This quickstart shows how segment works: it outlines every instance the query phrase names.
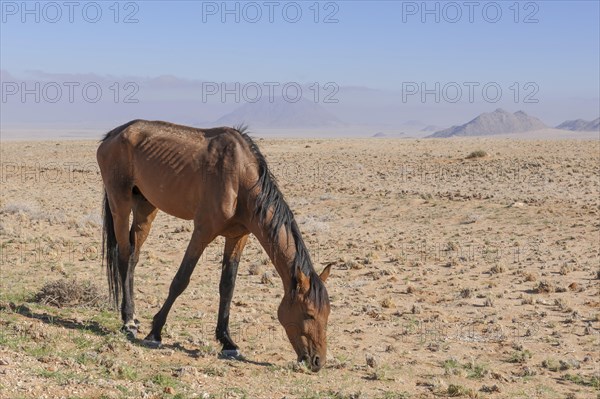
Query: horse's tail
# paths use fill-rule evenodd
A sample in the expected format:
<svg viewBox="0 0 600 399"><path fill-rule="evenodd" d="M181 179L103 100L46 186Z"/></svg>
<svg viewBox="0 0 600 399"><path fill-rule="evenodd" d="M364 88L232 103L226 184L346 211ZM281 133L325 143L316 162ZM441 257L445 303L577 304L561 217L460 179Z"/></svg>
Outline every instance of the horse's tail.
<svg viewBox="0 0 600 399"><path fill-rule="evenodd" d="M103 210L103 234L102 263L106 262L106 272L110 299L117 307L121 290L121 283L118 266L117 243L114 228L113 218L106 191L104 189Z"/></svg>

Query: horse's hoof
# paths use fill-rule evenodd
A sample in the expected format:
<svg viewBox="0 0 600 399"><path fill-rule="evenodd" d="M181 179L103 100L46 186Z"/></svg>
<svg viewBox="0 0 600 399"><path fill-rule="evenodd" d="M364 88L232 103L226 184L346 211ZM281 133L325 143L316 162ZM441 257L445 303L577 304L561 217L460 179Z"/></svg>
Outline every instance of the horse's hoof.
<svg viewBox="0 0 600 399"><path fill-rule="evenodd" d="M138 331L138 326L134 325L129 325L125 326L122 326L121 331L121 332L125 333L127 337L131 339L135 339L137 335Z"/></svg>
<svg viewBox="0 0 600 399"><path fill-rule="evenodd" d="M240 351L237 349L229 349L225 350L225 349L221 351L220 357L224 359L233 359L240 360L244 358Z"/></svg>
<svg viewBox="0 0 600 399"><path fill-rule="evenodd" d="M161 341L157 341L151 338L148 338L148 337L143 340L142 339L142 344L147 347L153 349L157 349L161 348L162 344Z"/></svg>

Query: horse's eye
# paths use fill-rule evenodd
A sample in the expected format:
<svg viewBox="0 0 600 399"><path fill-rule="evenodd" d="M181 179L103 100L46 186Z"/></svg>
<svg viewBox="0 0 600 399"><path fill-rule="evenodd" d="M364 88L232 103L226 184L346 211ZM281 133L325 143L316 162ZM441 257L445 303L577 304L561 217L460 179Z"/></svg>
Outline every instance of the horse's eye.
<svg viewBox="0 0 600 399"><path fill-rule="evenodd" d="M308 314L306 315L305 316L305 320L313 320L315 319L314 315Z"/></svg>

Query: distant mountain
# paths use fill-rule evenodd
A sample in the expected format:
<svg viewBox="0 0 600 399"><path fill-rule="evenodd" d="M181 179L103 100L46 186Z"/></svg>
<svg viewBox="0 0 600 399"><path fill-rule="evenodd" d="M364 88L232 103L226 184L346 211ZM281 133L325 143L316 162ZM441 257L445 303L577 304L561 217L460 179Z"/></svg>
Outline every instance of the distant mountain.
<svg viewBox="0 0 600 399"><path fill-rule="evenodd" d="M547 126L537 118L530 116L521 111L516 112L513 114L502 109L497 109L490 113L484 113L465 124L458 126L454 126L444 130L439 131L426 137L433 138L441 138L457 136L482 136L524 132L546 128Z"/></svg>
<svg viewBox="0 0 600 399"><path fill-rule="evenodd" d="M283 97L279 97L270 102L269 99L263 99L253 103L247 103L239 107L218 119L215 123L218 125L238 125L242 123L255 127L272 128L313 128L342 126L343 124L339 119L324 109L321 105L303 98L296 102L292 102L286 101Z"/></svg>
<svg viewBox="0 0 600 399"><path fill-rule="evenodd" d="M444 127L442 127L435 125L428 125L426 126L419 131L424 132L436 132L444 129Z"/></svg>
<svg viewBox="0 0 600 399"><path fill-rule="evenodd" d="M563 122L555 128L559 129L574 131L596 131L600 130L600 117L592 121L587 121L582 119L570 120Z"/></svg>
<svg viewBox="0 0 600 399"><path fill-rule="evenodd" d="M586 127L585 130L588 131L599 131L600 129L600 118L597 118L589 123Z"/></svg>

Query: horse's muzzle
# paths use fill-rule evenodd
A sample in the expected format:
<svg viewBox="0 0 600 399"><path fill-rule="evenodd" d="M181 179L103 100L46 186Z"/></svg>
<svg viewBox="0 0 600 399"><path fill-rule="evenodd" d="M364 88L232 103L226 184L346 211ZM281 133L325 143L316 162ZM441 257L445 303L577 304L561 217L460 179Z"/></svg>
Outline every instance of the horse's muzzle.
<svg viewBox="0 0 600 399"><path fill-rule="evenodd" d="M309 367L312 372L317 372L322 368L323 364L323 363L319 355L310 356L306 354L301 357L298 360L299 363L303 363L307 365Z"/></svg>

